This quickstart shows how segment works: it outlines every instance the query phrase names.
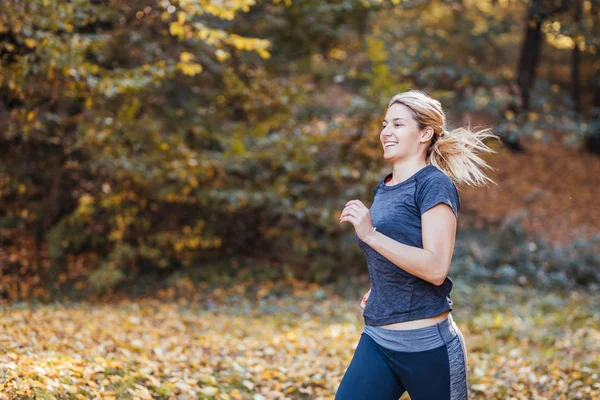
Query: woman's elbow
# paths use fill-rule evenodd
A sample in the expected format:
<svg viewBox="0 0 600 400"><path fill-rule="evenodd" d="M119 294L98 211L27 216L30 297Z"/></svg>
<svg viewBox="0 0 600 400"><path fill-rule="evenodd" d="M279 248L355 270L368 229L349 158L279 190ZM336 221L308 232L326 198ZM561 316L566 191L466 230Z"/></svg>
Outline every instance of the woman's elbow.
<svg viewBox="0 0 600 400"><path fill-rule="evenodd" d="M436 286L442 286L446 279L447 274L445 274L437 277L432 283Z"/></svg>
<svg viewBox="0 0 600 400"><path fill-rule="evenodd" d="M445 268L441 271L438 271L438 272L434 277L431 282L435 285L438 286L442 286L444 283L448 274L449 270L449 268Z"/></svg>

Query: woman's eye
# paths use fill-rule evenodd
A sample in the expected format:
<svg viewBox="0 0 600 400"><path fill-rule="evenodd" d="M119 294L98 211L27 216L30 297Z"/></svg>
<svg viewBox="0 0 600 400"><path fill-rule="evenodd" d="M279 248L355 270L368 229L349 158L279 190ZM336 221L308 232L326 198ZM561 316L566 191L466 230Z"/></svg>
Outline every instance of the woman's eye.
<svg viewBox="0 0 600 400"><path fill-rule="evenodd" d="M400 127L403 125L401 124L395 124L395 127Z"/></svg>

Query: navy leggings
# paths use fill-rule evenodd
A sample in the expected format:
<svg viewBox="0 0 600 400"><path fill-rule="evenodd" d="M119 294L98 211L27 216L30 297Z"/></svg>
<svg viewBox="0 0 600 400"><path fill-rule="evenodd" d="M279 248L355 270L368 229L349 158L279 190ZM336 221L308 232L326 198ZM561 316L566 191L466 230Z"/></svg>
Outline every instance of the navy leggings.
<svg viewBox="0 0 600 400"><path fill-rule="evenodd" d="M358 400L362 399L397 400L408 390L411 400L463 400L468 398L466 349L463 336L449 313L449 317L434 325L422 328L407 330L394 330L378 327L365 327L351 361L336 393L335 400Z"/></svg>

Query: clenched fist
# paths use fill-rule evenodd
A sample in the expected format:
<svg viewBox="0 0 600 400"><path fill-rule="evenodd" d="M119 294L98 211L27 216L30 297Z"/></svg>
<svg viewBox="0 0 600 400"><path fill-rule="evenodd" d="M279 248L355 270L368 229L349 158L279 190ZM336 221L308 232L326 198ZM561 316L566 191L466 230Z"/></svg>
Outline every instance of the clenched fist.
<svg viewBox="0 0 600 400"><path fill-rule="evenodd" d="M349 222L354 226L356 234L361 240L365 241L367 237L375 231L372 222L370 211L360 200L354 199L345 203L345 207L342 211L339 218L339 222Z"/></svg>

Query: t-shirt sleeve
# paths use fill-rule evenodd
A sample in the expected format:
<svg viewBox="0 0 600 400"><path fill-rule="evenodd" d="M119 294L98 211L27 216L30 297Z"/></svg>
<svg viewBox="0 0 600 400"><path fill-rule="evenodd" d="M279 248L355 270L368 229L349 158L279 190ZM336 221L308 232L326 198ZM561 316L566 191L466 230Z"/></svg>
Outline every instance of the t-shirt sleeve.
<svg viewBox="0 0 600 400"><path fill-rule="evenodd" d="M377 184L374 188L372 192L372 198L373 200L379 188L379 184Z"/></svg>
<svg viewBox="0 0 600 400"><path fill-rule="evenodd" d="M460 207L460 200L457 187L447 175L437 174L422 182L418 182L417 189L415 195L415 201L420 211L421 216L427 211L438 204L443 203L449 205L457 218Z"/></svg>

